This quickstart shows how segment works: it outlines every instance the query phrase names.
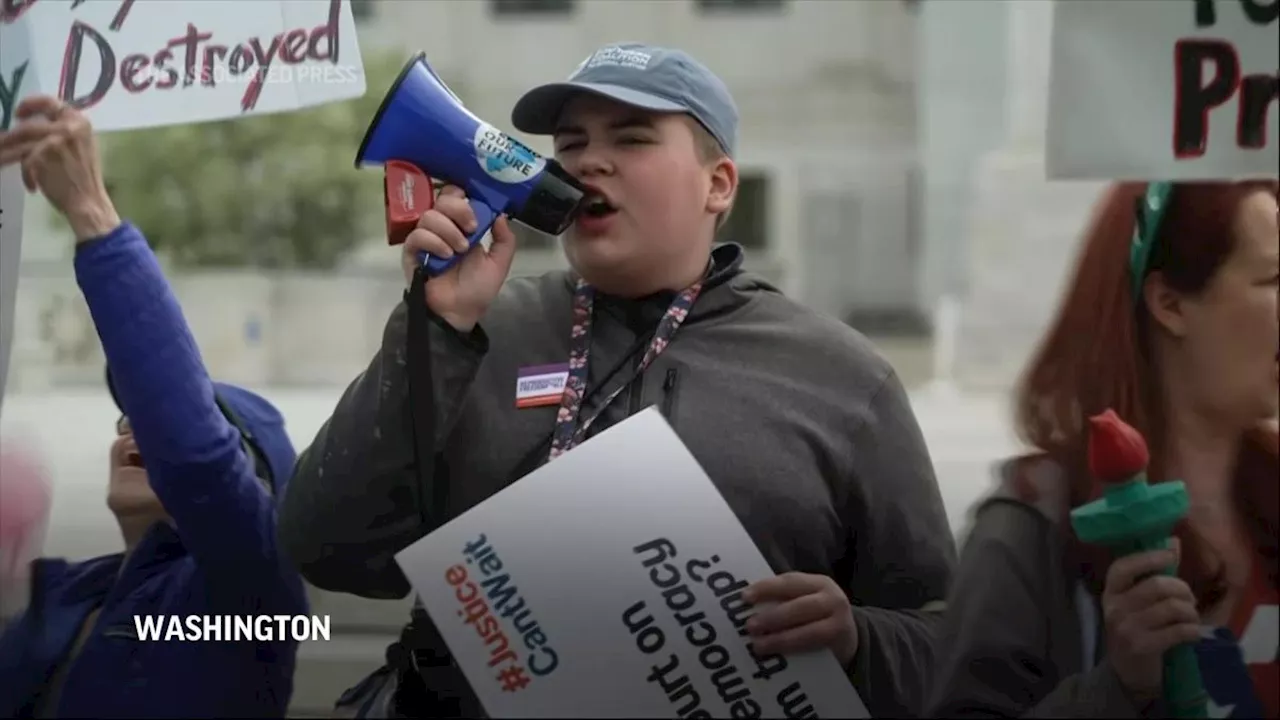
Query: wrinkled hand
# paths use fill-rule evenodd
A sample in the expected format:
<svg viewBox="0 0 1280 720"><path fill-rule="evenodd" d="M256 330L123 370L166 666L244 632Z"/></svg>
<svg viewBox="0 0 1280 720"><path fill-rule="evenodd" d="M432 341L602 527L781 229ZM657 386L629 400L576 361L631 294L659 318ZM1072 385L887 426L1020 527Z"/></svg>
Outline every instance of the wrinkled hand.
<svg viewBox="0 0 1280 720"><path fill-rule="evenodd" d="M756 655L800 653L825 648L831 649L842 665L849 665L858 649L858 637L848 597L831 578L823 575L792 572L757 581L744 591L744 598L749 604L778 603L758 611L746 624Z"/></svg>
<svg viewBox="0 0 1280 720"><path fill-rule="evenodd" d="M67 218L80 242L107 234L121 223L106 192L96 140L90 122L80 111L50 96L31 96L18 105L15 114L18 123L11 131L0 133L0 168L20 162L24 183L30 192L40 191Z"/></svg>

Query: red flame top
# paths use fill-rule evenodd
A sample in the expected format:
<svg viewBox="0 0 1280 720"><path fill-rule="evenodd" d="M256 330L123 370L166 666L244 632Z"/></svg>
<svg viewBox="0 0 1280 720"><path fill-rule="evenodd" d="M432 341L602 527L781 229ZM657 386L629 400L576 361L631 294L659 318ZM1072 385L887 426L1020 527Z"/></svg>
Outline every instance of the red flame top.
<svg viewBox="0 0 1280 720"><path fill-rule="evenodd" d="M1103 413L1090 418L1090 431L1088 453L1089 466L1094 477L1104 484L1112 484L1126 482L1145 470L1150 460L1147 443L1138 431L1126 423L1112 410L1108 409Z"/></svg>

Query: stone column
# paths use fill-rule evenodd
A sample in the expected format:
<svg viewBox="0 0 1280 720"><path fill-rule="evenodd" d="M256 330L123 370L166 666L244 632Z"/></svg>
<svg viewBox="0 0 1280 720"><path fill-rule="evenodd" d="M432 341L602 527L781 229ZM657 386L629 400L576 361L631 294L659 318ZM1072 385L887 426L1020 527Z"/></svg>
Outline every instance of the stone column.
<svg viewBox="0 0 1280 720"><path fill-rule="evenodd" d="M952 377L963 387L1007 390L1016 380L1056 309L1063 283L1074 264L1080 236L1102 184L1046 181L1044 161L1052 13L1053 3L1043 0L1015 0L1004 4L1010 14L1007 71L1007 124L1004 144L981 161L974 179L974 201L969 218L968 284L962 298Z"/></svg>

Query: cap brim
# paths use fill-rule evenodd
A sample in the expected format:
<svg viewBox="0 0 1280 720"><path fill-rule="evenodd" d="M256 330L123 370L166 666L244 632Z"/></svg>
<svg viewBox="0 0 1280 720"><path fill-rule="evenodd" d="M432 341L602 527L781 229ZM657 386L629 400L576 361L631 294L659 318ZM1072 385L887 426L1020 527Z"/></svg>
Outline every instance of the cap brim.
<svg viewBox="0 0 1280 720"><path fill-rule="evenodd" d="M688 113L689 109L679 104L658 96L611 84L564 82L539 86L526 93L516 104L512 112L512 125L522 132L538 135L548 135L554 132L562 110L572 96L585 93L608 98L630 106L657 112L671 112Z"/></svg>

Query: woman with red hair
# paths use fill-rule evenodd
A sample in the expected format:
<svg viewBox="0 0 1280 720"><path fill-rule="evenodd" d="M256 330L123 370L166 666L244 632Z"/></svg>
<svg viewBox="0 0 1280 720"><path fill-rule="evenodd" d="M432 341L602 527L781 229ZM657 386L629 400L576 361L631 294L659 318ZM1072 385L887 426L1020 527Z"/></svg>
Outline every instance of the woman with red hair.
<svg viewBox="0 0 1280 720"><path fill-rule="evenodd" d="M999 489L976 508L938 646L941 657L927 714L940 717L1107 717L1162 716L1161 654L1182 643L1195 643L1211 717L1277 717L1280 713L1277 587L1277 515L1280 511L1277 414L1280 409L1280 242L1277 226L1277 182L1120 184L1109 190L1099 205L1064 302L1016 392L1016 428L1034 452L999 465ZM1110 409L1144 436L1150 449L1149 481L1184 480L1190 500L1189 517L1177 527L1175 548L1115 559L1073 535L1068 512L1101 495L1088 463L1089 419ZM1177 576L1160 573L1176 564Z"/></svg>

